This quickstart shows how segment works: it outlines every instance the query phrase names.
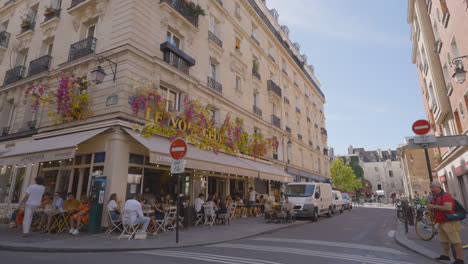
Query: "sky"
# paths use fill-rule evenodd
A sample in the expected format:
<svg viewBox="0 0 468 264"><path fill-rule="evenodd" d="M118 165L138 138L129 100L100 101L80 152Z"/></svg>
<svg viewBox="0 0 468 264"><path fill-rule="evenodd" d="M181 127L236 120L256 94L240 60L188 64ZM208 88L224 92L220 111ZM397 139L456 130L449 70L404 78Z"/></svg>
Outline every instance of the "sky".
<svg viewBox="0 0 468 264"><path fill-rule="evenodd" d="M411 128L413 121L426 118L416 67L411 61L412 47L410 39L410 26L407 21L408 0L267 0L267 7L278 11L280 24L289 26L290 32L290 40L301 44L301 54L307 54L309 64L315 65L315 73L321 84L321 88L326 98L324 109L328 134L328 145L335 149L335 154L346 154L349 146L365 148L367 150L386 149L395 149L404 142L404 136L414 136Z"/></svg>

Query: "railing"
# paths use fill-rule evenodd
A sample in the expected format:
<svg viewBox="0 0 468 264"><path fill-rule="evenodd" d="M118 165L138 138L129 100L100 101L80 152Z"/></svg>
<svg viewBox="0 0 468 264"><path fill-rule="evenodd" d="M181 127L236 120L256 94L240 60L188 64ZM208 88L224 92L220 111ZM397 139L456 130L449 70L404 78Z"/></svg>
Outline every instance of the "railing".
<svg viewBox="0 0 468 264"><path fill-rule="evenodd" d="M223 2L221 0L217 0L218 3L222 6L223 6Z"/></svg>
<svg viewBox="0 0 468 264"><path fill-rule="evenodd" d="M274 57L273 56L269 54L268 57L274 62L276 62Z"/></svg>
<svg viewBox="0 0 468 264"><path fill-rule="evenodd" d="M309 140L309 143L308 141L309 146L313 147L313 142Z"/></svg>
<svg viewBox="0 0 468 264"><path fill-rule="evenodd" d="M68 61L71 61L84 56L94 53L95 51L97 39L93 37L89 37L85 39L71 45L70 48L69 56Z"/></svg>
<svg viewBox="0 0 468 264"><path fill-rule="evenodd" d="M291 134L291 128L287 126L286 125L285 129L287 133Z"/></svg>
<svg viewBox="0 0 468 264"><path fill-rule="evenodd" d="M10 127L3 127L2 132L2 136L10 134L9 133Z"/></svg>
<svg viewBox="0 0 468 264"><path fill-rule="evenodd" d="M270 91L277 95L277 96L281 98L282 97L282 93L281 89L274 81L270 80L269 80L267 82L267 91Z"/></svg>
<svg viewBox="0 0 468 264"><path fill-rule="evenodd" d="M9 33L5 31L1 32L0 33L0 46L2 46L6 48L8 47L10 37L10 33Z"/></svg>
<svg viewBox="0 0 468 264"><path fill-rule="evenodd" d="M37 121L38 120L34 120L32 121L28 121L27 123L27 127L31 129L34 129L36 127Z"/></svg>
<svg viewBox="0 0 468 264"><path fill-rule="evenodd" d="M321 134L325 135L326 137L327 135L327 130L325 128L321 128Z"/></svg>
<svg viewBox="0 0 468 264"><path fill-rule="evenodd" d="M298 133L297 136L299 140L302 140L303 139L302 135Z"/></svg>
<svg viewBox="0 0 468 264"><path fill-rule="evenodd" d="M28 74L28 76L33 76L31 75L37 74L44 71L48 71L51 61L52 57L48 55L46 55L30 62Z"/></svg>
<svg viewBox="0 0 468 264"><path fill-rule="evenodd" d="M300 108L296 107L296 113L301 113Z"/></svg>
<svg viewBox="0 0 468 264"><path fill-rule="evenodd" d="M261 80L261 76L258 72L253 69L252 71L252 75L256 77L257 79Z"/></svg>
<svg viewBox="0 0 468 264"><path fill-rule="evenodd" d="M222 93L222 85L216 81L216 80L208 76L207 78L208 80L208 87L212 88L219 92L220 93Z"/></svg>
<svg viewBox="0 0 468 264"><path fill-rule="evenodd" d="M253 112L258 115L261 116L262 116L262 110L255 105L253 105Z"/></svg>
<svg viewBox="0 0 468 264"><path fill-rule="evenodd" d="M251 35L251 39L258 45L260 45L259 41L258 41L254 35Z"/></svg>
<svg viewBox="0 0 468 264"><path fill-rule="evenodd" d="M21 33L24 33L30 30L34 30L35 24L36 23L31 23L26 26L21 28Z"/></svg>
<svg viewBox="0 0 468 264"><path fill-rule="evenodd" d="M272 115L272 124L278 128L281 128L281 123L280 118L274 115Z"/></svg>
<svg viewBox="0 0 468 264"><path fill-rule="evenodd" d="M45 16L44 22L46 22L56 17L59 18L60 18L61 10L62 9L59 9L55 11L56 12L47 16Z"/></svg>
<svg viewBox="0 0 468 264"><path fill-rule="evenodd" d="M307 122L309 122L310 124L311 120L310 117L307 117Z"/></svg>
<svg viewBox="0 0 468 264"><path fill-rule="evenodd" d="M164 55L163 60L172 66L183 72L187 74L189 74L189 66L187 62L186 62L174 53L170 52L164 52Z"/></svg>
<svg viewBox="0 0 468 264"><path fill-rule="evenodd" d="M160 3L165 3L172 7L175 10L181 15L189 22L193 25L198 28L198 16L193 15L193 12L183 0L160 0Z"/></svg>
<svg viewBox="0 0 468 264"><path fill-rule="evenodd" d="M16 67L7 71L5 75L4 84L3 84L4 86L22 79L24 74L25 68L24 66L19 66L17 67Z"/></svg>
<svg viewBox="0 0 468 264"><path fill-rule="evenodd" d="M290 104L290 102L288 98L286 97L283 98L283 99L285 103Z"/></svg>
<svg viewBox="0 0 468 264"><path fill-rule="evenodd" d="M86 1L87 0L72 0L71 5L69 9L71 9L82 3Z"/></svg>
<svg viewBox="0 0 468 264"><path fill-rule="evenodd" d="M209 39L216 43L218 46L222 48L223 44L222 42L213 32L209 31L208 30L208 35Z"/></svg>
<svg viewBox="0 0 468 264"><path fill-rule="evenodd" d="M287 77L288 75L288 74L286 70L284 69L282 69L282 71Z"/></svg>

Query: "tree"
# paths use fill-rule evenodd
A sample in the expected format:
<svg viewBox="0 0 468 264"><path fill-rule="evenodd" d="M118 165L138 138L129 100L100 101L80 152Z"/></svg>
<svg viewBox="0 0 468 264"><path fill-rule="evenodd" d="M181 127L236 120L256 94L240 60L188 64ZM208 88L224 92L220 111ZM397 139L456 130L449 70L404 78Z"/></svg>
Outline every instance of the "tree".
<svg viewBox="0 0 468 264"><path fill-rule="evenodd" d="M332 162L332 166L330 170L333 184L337 189L349 192L362 188L362 184L360 180L356 178L353 169L347 164L345 164L343 158L339 158Z"/></svg>

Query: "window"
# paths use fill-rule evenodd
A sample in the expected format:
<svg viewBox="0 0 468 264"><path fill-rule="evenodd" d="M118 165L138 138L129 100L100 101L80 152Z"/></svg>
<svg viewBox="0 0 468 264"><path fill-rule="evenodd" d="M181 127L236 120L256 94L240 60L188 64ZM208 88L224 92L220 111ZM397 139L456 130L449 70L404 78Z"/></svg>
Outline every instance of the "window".
<svg viewBox="0 0 468 264"><path fill-rule="evenodd" d="M47 47L47 55L51 56L52 54L53 47L53 43L50 43Z"/></svg>
<svg viewBox="0 0 468 264"><path fill-rule="evenodd" d="M389 170L389 177L393 177L393 171L391 170Z"/></svg>
<svg viewBox="0 0 468 264"><path fill-rule="evenodd" d="M211 110L210 108L211 119L215 121L215 125L219 125L220 124L219 119L220 121L219 115L220 117L220 113L218 109L212 108Z"/></svg>
<svg viewBox="0 0 468 264"><path fill-rule="evenodd" d="M256 40L258 41L258 28L254 25L252 26L252 30L251 37L252 37Z"/></svg>
<svg viewBox="0 0 468 264"><path fill-rule="evenodd" d="M93 26L89 26L88 28L86 37L88 38L91 37L95 37L96 35L96 25L91 25Z"/></svg>
<svg viewBox="0 0 468 264"><path fill-rule="evenodd" d="M253 71L257 73L259 73L259 70L260 64L257 58L254 57L253 62Z"/></svg>
<svg viewBox="0 0 468 264"><path fill-rule="evenodd" d="M235 87L237 91L241 91L241 78L238 76L236 76Z"/></svg>
<svg viewBox="0 0 468 264"><path fill-rule="evenodd" d="M260 94L256 92L255 91L253 95L254 101L254 106L258 107L259 109L260 107Z"/></svg>
<svg viewBox="0 0 468 264"><path fill-rule="evenodd" d="M290 127L290 121L289 116L286 112L285 119L285 125L288 127Z"/></svg>
<svg viewBox="0 0 468 264"><path fill-rule="evenodd" d="M174 35L172 32L168 31L167 34L167 39L166 39L168 43L173 44L175 46L180 49L180 38Z"/></svg>
<svg viewBox="0 0 468 264"><path fill-rule="evenodd" d="M302 134L302 129L300 123L301 122L297 122L298 135L299 134L303 135Z"/></svg>
<svg viewBox="0 0 468 264"><path fill-rule="evenodd" d="M272 57L274 60L275 57L274 50L273 46L270 46L268 50L268 55Z"/></svg>
<svg viewBox="0 0 468 264"><path fill-rule="evenodd" d="M378 190L382 190L382 188L381 184L378 184L378 188L377 186Z"/></svg>
<svg viewBox="0 0 468 264"><path fill-rule="evenodd" d="M238 18L239 17L241 16L241 12L240 7L236 2L235 7L235 14Z"/></svg>
<svg viewBox="0 0 468 264"><path fill-rule="evenodd" d="M21 66L26 67L26 64L28 56L28 49L25 49L21 51L18 53L17 59L16 57L17 62L16 64L17 66Z"/></svg>
<svg viewBox="0 0 468 264"><path fill-rule="evenodd" d="M236 50L240 50L240 39L241 38L237 37L235 39L235 48Z"/></svg>
<svg viewBox="0 0 468 264"><path fill-rule="evenodd" d="M286 85L284 88L284 97L286 97L287 99L288 95L288 88Z"/></svg>
<svg viewBox="0 0 468 264"><path fill-rule="evenodd" d="M288 144L287 147L287 163L290 164L291 164L292 158L292 144Z"/></svg>
<svg viewBox="0 0 468 264"><path fill-rule="evenodd" d="M464 119L464 110L463 105L461 101L459 101L458 109L459 109L460 114Z"/></svg>
<svg viewBox="0 0 468 264"><path fill-rule="evenodd" d="M180 107L180 103L179 103L182 96L181 94L177 92L161 86L159 90L160 90L160 93L163 100L166 100L166 109L171 112L179 111Z"/></svg>
<svg viewBox="0 0 468 264"><path fill-rule="evenodd" d="M259 128L255 127L254 128L254 134L256 135L261 133L261 130Z"/></svg>

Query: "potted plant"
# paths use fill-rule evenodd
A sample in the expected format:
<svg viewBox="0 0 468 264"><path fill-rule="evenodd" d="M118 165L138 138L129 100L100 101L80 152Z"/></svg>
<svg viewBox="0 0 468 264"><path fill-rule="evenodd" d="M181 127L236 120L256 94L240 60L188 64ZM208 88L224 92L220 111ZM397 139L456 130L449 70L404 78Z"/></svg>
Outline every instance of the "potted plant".
<svg viewBox="0 0 468 264"><path fill-rule="evenodd" d="M46 16L47 17L52 15L56 13L57 11L57 9L56 9L51 6L50 6L46 8L45 11L44 16Z"/></svg>
<svg viewBox="0 0 468 264"><path fill-rule="evenodd" d="M29 27L31 24L31 18L30 20L29 16L25 18L22 18L22 22L20 26L23 29Z"/></svg>
<svg viewBox="0 0 468 264"><path fill-rule="evenodd" d="M206 15L205 10L198 4L193 3L195 2L190 2L189 7L192 15L196 17L200 16L200 15L204 16Z"/></svg>

